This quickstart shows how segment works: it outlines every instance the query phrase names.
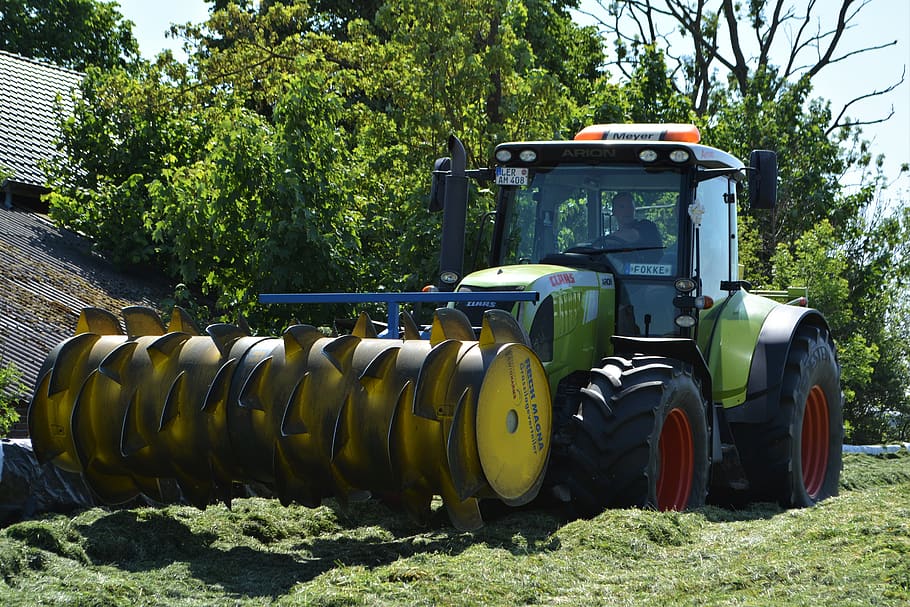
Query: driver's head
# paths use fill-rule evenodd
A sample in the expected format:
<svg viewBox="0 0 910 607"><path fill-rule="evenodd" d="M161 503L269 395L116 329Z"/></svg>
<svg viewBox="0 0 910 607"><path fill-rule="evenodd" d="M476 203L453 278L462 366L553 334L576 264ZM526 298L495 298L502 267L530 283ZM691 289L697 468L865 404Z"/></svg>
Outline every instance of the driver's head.
<svg viewBox="0 0 910 607"><path fill-rule="evenodd" d="M612 213L621 227L627 225L634 220L635 206L631 193L627 192L620 192L612 199Z"/></svg>

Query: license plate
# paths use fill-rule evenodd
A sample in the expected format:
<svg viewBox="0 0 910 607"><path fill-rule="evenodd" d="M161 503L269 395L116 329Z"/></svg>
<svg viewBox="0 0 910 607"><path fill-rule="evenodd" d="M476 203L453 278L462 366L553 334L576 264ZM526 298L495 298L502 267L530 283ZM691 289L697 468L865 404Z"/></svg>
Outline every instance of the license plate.
<svg viewBox="0 0 910 607"><path fill-rule="evenodd" d="M517 186L524 186L528 185L529 170L527 168L509 167L496 167L495 183L498 185Z"/></svg>

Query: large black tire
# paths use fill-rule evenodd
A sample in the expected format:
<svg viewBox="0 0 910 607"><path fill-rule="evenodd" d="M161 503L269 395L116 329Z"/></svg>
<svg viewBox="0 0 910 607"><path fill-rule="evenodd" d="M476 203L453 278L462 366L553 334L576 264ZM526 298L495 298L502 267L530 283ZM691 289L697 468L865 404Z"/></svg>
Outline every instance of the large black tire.
<svg viewBox="0 0 910 607"><path fill-rule="evenodd" d="M678 510L702 506L705 502L709 472L709 445L705 403L698 382L687 365L675 360L661 357L611 358L604 359L601 367L592 370L590 384L583 389L577 414L570 421L571 442L568 447L565 485L569 490L574 508L581 516L592 516L610 507L638 507Z"/></svg>
<svg viewBox="0 0 910 607"><path fill-rule="evenodd" d="M840 383L840 372L833 343L827 328L804 324L798 328L791 344L782 381L780 404L776 414L764 424L737 424L733 428L742 461L750 484L749 497L752 502L776 502L784 507L806 507L828 497L837 495L842 463L843 419L843 401Z"/></svg>

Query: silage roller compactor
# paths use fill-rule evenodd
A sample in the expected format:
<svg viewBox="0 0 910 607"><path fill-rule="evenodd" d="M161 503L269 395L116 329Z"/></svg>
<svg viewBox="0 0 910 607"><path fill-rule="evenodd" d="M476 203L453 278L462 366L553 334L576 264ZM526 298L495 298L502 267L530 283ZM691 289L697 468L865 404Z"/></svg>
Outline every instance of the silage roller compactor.
<svg viewBox="0 0 910 607"><path fill-rule="evenodd" d="M168 479L173 479L189 503L203 508L215 498L229 502L234 482L264 484L285 504L295 501L312 507L330 495L344 499L367 492L397 495L412 514L425 518L434 495L440 495L455 527L472 530L482 524L477 500L492 497L517 506L536 497L548 461L551 407L544 370L512 317L494 309L485 316L479 339L461 311L440 308L435 314L428 339L421 339L413 322L404 315L404 339L377 339L373 323L363 313L350 335L327 337L310 325L291 326L281 337L255 337L229 324L215 324L200 333L182 309L175 309L168 327L148 308L124 309L125 334L116 316L98 309L82 310L75 336L60 344L45 361L29 412L29 427L38 458L82 475L92 490L107 504L123 504L143 493L154 500L167 500Z"/></svg>

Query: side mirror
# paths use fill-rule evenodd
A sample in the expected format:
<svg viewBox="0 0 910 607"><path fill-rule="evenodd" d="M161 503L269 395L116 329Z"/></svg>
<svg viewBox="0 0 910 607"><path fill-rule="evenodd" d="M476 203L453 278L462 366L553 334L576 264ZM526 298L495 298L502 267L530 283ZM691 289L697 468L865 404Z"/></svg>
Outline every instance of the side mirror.
<svg viewBox="0 0 910 607"><path fill-rule="evenodd" d="M770 209L776 205L777 197L777 160L775 151L761 150L753 150L750 155L749 168L747 172L750 206L757 209Z"/></svg>
<svg viewBox="0 0 910 607"><path fill-rule="evenodd" d="M445 188L446 176L450 173L451 167L451 158L446 157L436 159L432 174L430 195L428 207L431 212L443 211L445 204Z"/></svg>

